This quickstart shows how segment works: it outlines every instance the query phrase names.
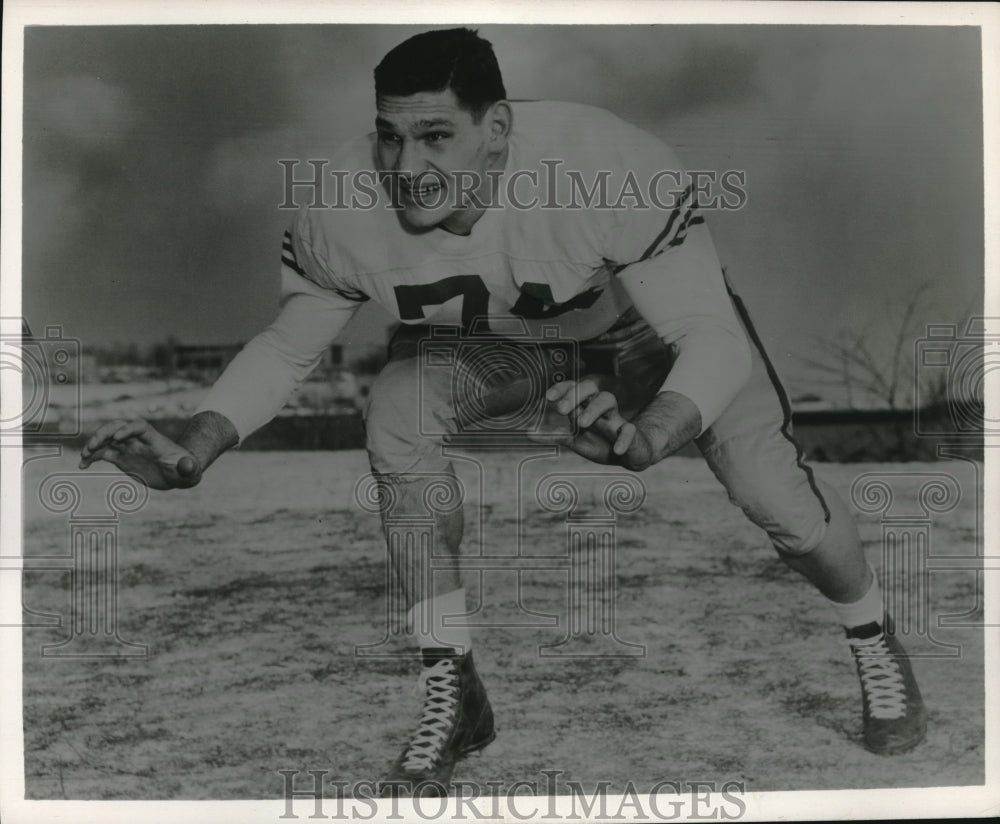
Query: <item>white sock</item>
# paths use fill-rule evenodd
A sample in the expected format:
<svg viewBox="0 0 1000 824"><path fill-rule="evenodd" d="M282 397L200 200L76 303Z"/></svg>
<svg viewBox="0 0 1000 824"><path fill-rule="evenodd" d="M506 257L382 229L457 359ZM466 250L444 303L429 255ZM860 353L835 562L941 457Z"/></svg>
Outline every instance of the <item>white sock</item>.
<svg viewBox="0 0 1000 824"><path fill-rule="evenodd" d="M417 603L407 614L408 625L420 648L449 647L455 649L458 654L463 654L471 650L471 638L468 626L445 624L444 620L445 616L459 616L467 613L464 588L458 589Z"/></svg>
<svg viewBox="0 0 1000 824"><path fill-rule="evenodd" d="M884 610L882 594L877 577L869 565L872 576L872 582L867 592L857 601L850 603L840 603L827 599L829 603L837 615L840 622L847 629L863 626L874 622L882 627L884 619Z"/></svg>

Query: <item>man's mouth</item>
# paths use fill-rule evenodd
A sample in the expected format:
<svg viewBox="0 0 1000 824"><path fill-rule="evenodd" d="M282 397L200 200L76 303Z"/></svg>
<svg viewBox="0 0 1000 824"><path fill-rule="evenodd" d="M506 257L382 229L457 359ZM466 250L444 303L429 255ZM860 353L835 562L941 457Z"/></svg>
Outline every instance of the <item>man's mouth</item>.
<svg viewBox="0 0 1000 824"><path fill-rule="evenodd" d="M424 183L417 187L404 183L402 185L402 189L405 195L411 199L419 201L426 201L437 197L442 188L441 182L435 181L434 182Z"/></svg>

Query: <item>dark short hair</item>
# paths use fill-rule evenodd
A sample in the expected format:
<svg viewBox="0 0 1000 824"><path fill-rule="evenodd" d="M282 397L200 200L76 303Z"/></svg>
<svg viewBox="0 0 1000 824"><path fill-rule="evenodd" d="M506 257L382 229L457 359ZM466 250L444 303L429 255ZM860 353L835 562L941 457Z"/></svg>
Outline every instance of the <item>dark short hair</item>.
<svg viewBox="0 0 1000 824"><path fill-rule="evenodd" d="M376 96L408 96L422 92L452 91L462 107L470 111L475 119L479 120L491 104L507 97L501 74L491 43L478 35L477 31L469 28L428 31L411 37L391 50L374 70Z"/></svg>

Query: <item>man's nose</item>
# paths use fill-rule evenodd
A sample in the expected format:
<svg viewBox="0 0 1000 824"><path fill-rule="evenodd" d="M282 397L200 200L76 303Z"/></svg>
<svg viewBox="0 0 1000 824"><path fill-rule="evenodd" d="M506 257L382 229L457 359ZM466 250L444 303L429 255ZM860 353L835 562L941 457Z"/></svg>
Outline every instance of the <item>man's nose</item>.
<svg viewBox="0 0 1000 824"><path fill-rule="evenodd" d="M396 163L394 171L398 172L407 179L407 182L412 182L413 178L424 170L423 160L420 154L419 147L415 141L408 140L404 140L396 158Z"/></svg>

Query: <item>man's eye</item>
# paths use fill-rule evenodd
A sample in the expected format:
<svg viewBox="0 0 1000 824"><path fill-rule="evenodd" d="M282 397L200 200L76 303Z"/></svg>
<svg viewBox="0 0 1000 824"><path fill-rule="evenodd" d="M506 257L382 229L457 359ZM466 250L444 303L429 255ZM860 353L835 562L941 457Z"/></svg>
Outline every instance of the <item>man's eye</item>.
<svg viewBox="0 0 1000 824"><path fill-rule="evenodd" d="M439 143L451 137L450 133L442 132L432 132L425 135L424 140L430 143Z"/></svg>
<svg viewBox="0 0 1000 824"><path fill-rule="evenodd" d="M395 144L400 142L400 137L395 134L386 132L382 132L378 134L379 141L383 143Z"/></svg>

